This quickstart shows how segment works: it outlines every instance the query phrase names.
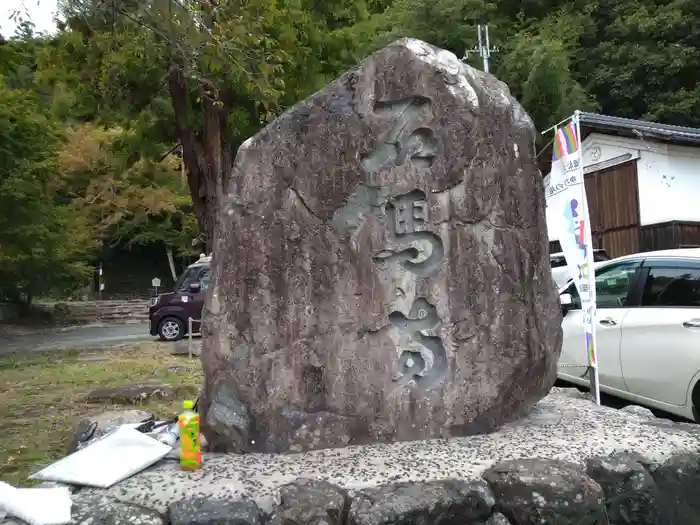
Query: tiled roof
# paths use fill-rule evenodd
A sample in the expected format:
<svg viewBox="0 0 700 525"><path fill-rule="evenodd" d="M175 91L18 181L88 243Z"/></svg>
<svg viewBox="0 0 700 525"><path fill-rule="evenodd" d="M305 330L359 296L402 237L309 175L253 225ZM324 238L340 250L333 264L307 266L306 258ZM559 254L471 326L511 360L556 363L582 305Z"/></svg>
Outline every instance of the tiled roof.
<svg viewBox="0 0 700 525"><path fill-rule="evenodd" d="M682 143L700 145L700 128L694 128L656 123L646 121L582 112L580 118L582 132L587 131L615 132L635 137L653 139L676 143Z"/></svg>

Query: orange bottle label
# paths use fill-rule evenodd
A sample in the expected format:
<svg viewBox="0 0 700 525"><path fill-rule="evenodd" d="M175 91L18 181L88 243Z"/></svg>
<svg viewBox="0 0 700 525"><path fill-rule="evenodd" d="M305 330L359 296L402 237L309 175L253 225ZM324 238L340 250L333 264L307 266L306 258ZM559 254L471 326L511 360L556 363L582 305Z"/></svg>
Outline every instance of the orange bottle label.
<svg viewBox="0 0 700 525"><path fill-rule="evenodd" d="M181 452L181 458L180 462L182 468L192 469L201 467L202 459L200 437L200 419L198 415L189 418L185 416L181 416L178 423L180 430Z"/></svg>

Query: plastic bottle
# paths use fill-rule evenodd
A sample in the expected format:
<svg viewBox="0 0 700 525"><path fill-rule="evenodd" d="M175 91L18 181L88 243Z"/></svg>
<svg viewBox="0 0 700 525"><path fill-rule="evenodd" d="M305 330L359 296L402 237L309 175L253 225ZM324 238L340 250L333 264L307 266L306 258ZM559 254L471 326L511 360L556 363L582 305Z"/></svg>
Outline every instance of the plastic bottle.
<svg viewBox="0 0 700 525"><path fill-rule="evenodd" d="M179 427L179 423L173 423L172 425L168 426L167 430L163 431L159 433L154 436L157 440L169 446L174 447L178 440L180 432Z"/></svg>
<svg viewBox="0 0 700 525"><path fill-rule="evenodd" d="M198 414L193 410L194 404L192 400L186 400L183 405L185 410L179 415L178 423L180 430L180 465L182 470L193 471L202 467L202 460L200 436L200 419Z"/></svg>

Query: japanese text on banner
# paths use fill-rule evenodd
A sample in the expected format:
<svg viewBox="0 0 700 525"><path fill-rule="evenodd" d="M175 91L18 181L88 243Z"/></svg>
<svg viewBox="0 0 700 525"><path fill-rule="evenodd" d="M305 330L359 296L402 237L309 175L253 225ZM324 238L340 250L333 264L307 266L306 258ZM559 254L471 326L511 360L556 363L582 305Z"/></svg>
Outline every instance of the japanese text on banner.
<svg viewBox="0 0 700 525"><path fill-rule="evenodd" d="M576 123L572 122L563 128L557 130L555 134L552 164L549 182L546 191L547 206L555 209L556 223L551 225L555 228L569 269L582 301L588 301L590 297L589 288L588 247L586 241L586 228L590 228L582 168L581 151L577 136Z"/></svg>

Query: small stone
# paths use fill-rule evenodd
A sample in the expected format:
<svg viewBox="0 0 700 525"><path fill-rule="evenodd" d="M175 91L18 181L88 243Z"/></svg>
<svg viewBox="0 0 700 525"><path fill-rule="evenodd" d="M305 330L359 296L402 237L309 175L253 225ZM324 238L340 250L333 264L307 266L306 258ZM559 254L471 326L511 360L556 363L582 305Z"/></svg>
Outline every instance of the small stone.
<svg viewBox="0 0 700 525"><path fill-rule="evenodd" d="M576 464L543 458L536 459L509 460L497 464L484 472L483 477L489 484L497 500L499 510L512 522L529 524L550 523L560 525L572 525L605 523L604 493L600 486L586 475L582 467Z"/></svg>
<svg viewBox="0 0 700 525"><path fill-rule="evenodd" d="M170 367L165 371L168 373L187 373L191 372L191 369L186 367L178 366L172 366L174 367Z"/></svg>
<svg viewBox="0 0 700 525"><path fill-rule="evenodd" d="M482 481L467 482L458 480L447 480L421 483L402 483L358 491L354 496L350 506L349 521L351 525L383 525L391 523L434 523L439 522L446 525L455 525L482 521L489 517L495 504L494 496L488 486Z"/></svg>
<svg viewBox="0 0 700 525"><path fill-rule="evenodd" d="M620 411L627 413L633 414L647 419L656 419L656 417L650 409L636 405L630 405L620 408Z"/></svg>
<svg viewBox="0 0 700 525"><path fill-rule="evenodd" d="M576 388L569 388L555 387L550 390L550 394L555 394L567 397L578 399L589 400L593 400L593 395L589 392L583 392Z"/></svg>
<svg viewBox="0 0 700 525"><path fill-rule="evenodd" d="M343 489L324 481L306 480L301 479L280 488L280 504L273 511L267 525L317 525L323 523L340 524L346 504L347 495Z"/></svg>
<svg viewBox="0 0 700 525"><path fill-rule="evenodd" d="M164 384L139 384L127 386L110 388L109 387L99 388L94 390L87 395L87 403L109 403L129 405L136 404L150 398L161 398L173 396L173 391L170 385Z"/></svg>
<svg viewBox="0 0 700 525"><path fill-rule="evenodd" d="M204 498L187 498L170 504L168 511L169 525L262 525L262 517L257 505L251 501L233 501Z"/></svg>
<svg viewBox="0 0 700 525"><path fill-rule="evenodd" d="M494 512L496 513L492 514L486 522L485 525L511 525L511 522L504 515L499 512Z"/></svg>
<svg viewBox="0 0 700 525"><path fill-rule="evenodd" d="M663 506L662 510L664 523L681 524L700 523L700 455L696 453L687 453L673 456L651 472L653 478L659 491Z"/></svg>
<svg viewBox="0 0 700 525"><path fill-rule="evenodd" d="M615 453L605 457L590 458L587 462L587 474L600 485L604 492L607 515L611 523L616 524L643 525L656 523L660 516L658 490L652 476L643 466L643 460L639 455L628 453Z"/></svg>

